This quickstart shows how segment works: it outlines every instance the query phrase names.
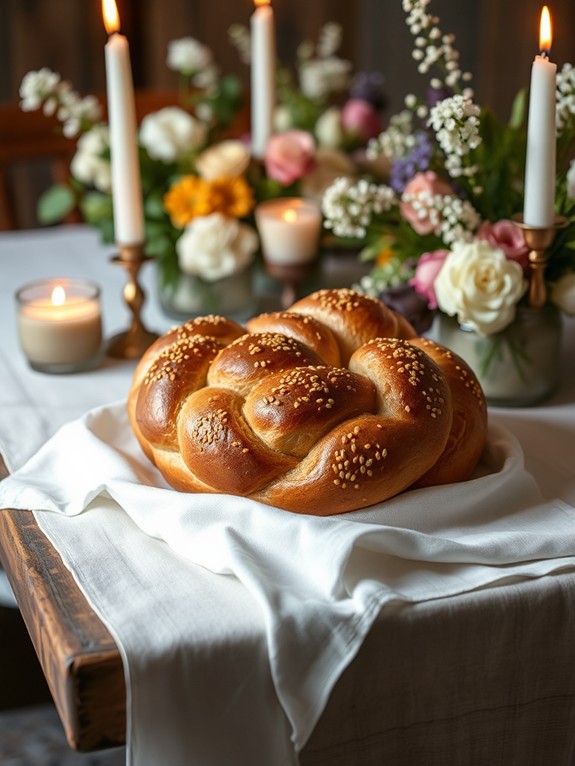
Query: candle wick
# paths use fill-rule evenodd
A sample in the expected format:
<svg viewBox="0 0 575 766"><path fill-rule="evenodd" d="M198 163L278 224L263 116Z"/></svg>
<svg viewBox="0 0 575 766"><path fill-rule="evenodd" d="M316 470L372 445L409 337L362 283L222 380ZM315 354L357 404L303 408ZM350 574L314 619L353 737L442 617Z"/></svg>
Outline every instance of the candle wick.
<svg viewBox="0 0 575 766"><path fill-rule="evenodd" d="M548 59L549 59L550 51L550 49L544 49L540 51L540 54L543 58Z"/></svg>

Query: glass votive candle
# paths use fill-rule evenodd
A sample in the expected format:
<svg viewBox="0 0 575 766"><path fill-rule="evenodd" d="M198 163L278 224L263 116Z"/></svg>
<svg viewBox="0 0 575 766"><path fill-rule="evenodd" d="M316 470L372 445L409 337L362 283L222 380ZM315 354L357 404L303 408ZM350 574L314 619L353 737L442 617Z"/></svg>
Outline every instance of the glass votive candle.
<svg viewBox="0 0 575 766"><path fill-rule="evenodd" d="M322 221L320 206L312 200L301 198L277 198L260 203L255 210L255 217L261 243L264 259L274 265L289 266L309 263L314 260L318 253Z"/></svg>
<svg viewBox="0 0 575 766"><path fill-rule="evenodd" d="M100 359L102 344L102 329L99 286L89 281L81 279L57 278L33 282L23 286L16 294L17 306L17 321L19 341L31 368L40 372L53 373L71 373L90 369L96 365Z"/></svg>

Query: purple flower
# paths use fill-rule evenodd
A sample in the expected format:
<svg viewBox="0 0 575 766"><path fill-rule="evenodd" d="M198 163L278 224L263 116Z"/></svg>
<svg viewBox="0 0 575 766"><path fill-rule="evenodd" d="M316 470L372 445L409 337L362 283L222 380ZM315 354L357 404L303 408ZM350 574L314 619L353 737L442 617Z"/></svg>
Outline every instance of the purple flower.
<svg viewBox="0 0 575 766"><path fill-rule="evenodd" d="M384 304L406 318L412 325L417 333L421 334L430 328L434 318L435 312L429 308L427 301L424 297L417 293L413 286L408 283L405 283L396 287L388 288L381 292L380 298Z"/></svg>
<svg viewBox="0 0 575 766"><path fill-rule="evenodd" d="M426 133L418 133L416 136L417 144L409 154L405 157L394 161L391 173L390 186L400 195L404 190L409 181L418 173L428 170L433 150L429 137Z"/></svg>
<svg viewBox="0 0 575 766"><path fill-rule="evenodd" d="M385 107L387 102L384 92L384 88L385 78L380 72L358 72L355 77L350 92L350 98L355 99L360 99L371 103L374 108L379 111Z"/></svg>

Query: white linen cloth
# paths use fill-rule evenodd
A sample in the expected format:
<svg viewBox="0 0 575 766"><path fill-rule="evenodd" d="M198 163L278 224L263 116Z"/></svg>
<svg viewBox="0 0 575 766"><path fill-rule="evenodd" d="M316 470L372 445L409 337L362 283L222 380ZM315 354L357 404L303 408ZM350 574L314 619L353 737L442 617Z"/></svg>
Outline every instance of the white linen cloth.
<svg viewBox="0 0 575 766"><path fill-rule="evenodd" d="M129 763L135 766L234 763L293 764L315 725L341 672L355 655L383 605L441 598L520 577L536 577L575 565L575 509L562 500L544 500L533 478L525 471L520 446L506 430L492 426L482 468L475 479L462 484L408 492L384 504L342 516L325 518L292 514L239 498L181 493L171 490L138 450L122 402L96 410L62 428L25 466L0 484L0 507L33 508L51 512L35 515L54 540L65 561L123 648L130 685ZM199 570L181 580L170 573L162 545L132 541L120 509L148 536L164 541L177 556L221 575L234 575L248 593L240 592L227 576L206 592L194 581ZM251 681L251 671L261 665L263 644L245 619L250 599L259 606L273 685L290 726L286 726L276 702L270 703L268 676L259 669L260 684ZM171 616L180 611L187 611L191 636L174 631ZM73 515L85 511L90 536L75 533ZM153 588L162 571L164 600L159 603ZM239 641L239 653L247 652L242 663L237 658L238 623L248 642ZM101 531L93 537L94 523ZM289 745L289 728L295 747Z"/></svg>
<svg viewBox="0 0 575 766"><path fill-rule="evenodd" d="M543 407L492 411L487 473L463 485L411 493L363 513L325 519L293 515L228 497L181 495L168 489L141 455L126 424L123 405L106 406L63 428L22 470L0 484L0 506L53 509L35 515L91 603L114 636L124 657L128 687L128 761L136 766L179 766L184 763L283 766L296 762L286 710L294 727L296 747L303 745L341 670L354 654L382 605L428 599L466 592L516 576L534 577L573 565L573 544L575 389L572 364L565 363L561 391ZM42 375L27 368L16 335L14 292L27 280L58 275L90 277L101 285L105 335L126 328L129 317L120 297L126 275L108 262L114 247L100 245L97 233L84 226L0 235L0 450L10 470L18 470L60 427L90 409L127 395L134 363L105 360L97 370L77 375ZM161 331L171 324L160 311L153 288L153 269L146 265L141 274L148 295L143 314L149 327ZM575 327L571 321L564 345L564 361L575 354ZM526 458L514 440L499 424L516 433ZM205 567L235 575L215 574Z"/></svg>

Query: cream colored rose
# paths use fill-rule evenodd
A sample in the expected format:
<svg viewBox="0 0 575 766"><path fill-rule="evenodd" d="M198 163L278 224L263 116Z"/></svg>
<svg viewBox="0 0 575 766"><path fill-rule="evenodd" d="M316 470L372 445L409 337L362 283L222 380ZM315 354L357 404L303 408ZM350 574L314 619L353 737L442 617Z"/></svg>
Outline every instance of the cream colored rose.
<svg viewBox="0 0 575 766"><path fill-rule="evenodd" d="M575 316L575 273L567 273L560 278L554 285L552 289L551 296L552 302L564 313Z"/></svg>
<svg viewBox="0 0 575 766"><path fill-rule="evenodd" d="M179 263L182 272L196 275L208 281L214 281L231 275L241 270L249 265L258 246L258 238L253 229L234 218L227 217L220 213L213 213L211 215L195 218L186 228L176 244Z"/></svg>
<svg viewBox="0 0 575 766"><path fill-rule="evenodd" d="M237 177L242 175L248 167L250 156L248 149L240 140L226 140L209 147L200 154L196 161L196 168L201 177L209 181L222 176Z"/></svg>
<svg viewBox="0 0 575 766"><path fill-rule="evenodd" d="M485 241L475 240L471 242L457 242L447 256L434 284L438 306L446 314L457 317L459 322L469 326L481 335L490 335L503 329L513 321L517 304L525 292L527 285L522 268L517 262L507 259L502 250L494 248Z"/></svg>
<svg viewBox="0 0 575 766"><path fill-rule="evenodd" d="M153 159L157 159L167 163L175 161L187 152L196 150L202 146L207 136L207 128L205 124L179 107L167 107L158 111L145 116L142 121L139 136L142 145Z"/></svg>

